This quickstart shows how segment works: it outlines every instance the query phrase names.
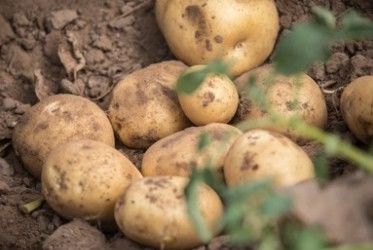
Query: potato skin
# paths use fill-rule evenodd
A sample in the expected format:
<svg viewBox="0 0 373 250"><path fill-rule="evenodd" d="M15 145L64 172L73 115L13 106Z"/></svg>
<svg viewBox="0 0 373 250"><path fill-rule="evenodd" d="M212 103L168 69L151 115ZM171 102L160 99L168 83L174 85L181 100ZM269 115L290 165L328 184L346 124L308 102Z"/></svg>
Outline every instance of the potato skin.
<svg viewBox="0 0 373 250"><path fill-rule="evenodd" d="M302 74L298 76L290 76L276 75L270 84L263 84L271 77L272 65L264 65L248 72L237 78L235 81L240 94L240 102L235 119L235 123L249 119L255 119L267 117L270 115L263 111L261 107L256 104L243 90L245 86L251 77L255 76L256 80L256 86L260 88L266 93L265 96L271 107L282 116L289 118L297 114L308 124L321 128L325 127L327 120L327 108L325 99L321 90L315 81L306 74ZM275 127L266 127L265 128L282 133L300 144L304 143L305 139L301 138L291 129L286 130ZM292 105L296 97L298 104Z"/></svg>
<svg viewBox="0 0 373 250"><path fill-rule="evenodd" d="M189 126L190 122L184 114L177 99L177 95L174 89L177 80L179 76L187 67L182 63L177 61L167 61L162 63L153 64L145 68L132 73L119 82L113 91L113 97L109 107L109 117L114 128L121 140L126 146L134 148L146 148L158 140L183 129Z"/></svg>
<svg viewBox="0 0 373 250"><path fill-rule="evenodd" d="M182 93L178 94L179 101L182 108L187 117L196 125L200 126L212 123L227 123L232 119L236 112L239 100L238 93L234 83L225 75L209 74L196 91L191 94ZM188 71L196 70L201 68L200 65L191 67Z"/></svg>
<svg viewBox="0 0 373 250"><path fill-rule="evenodd" d="M239 130L231 125L217 123L213 123L202 127L191 127L162 139L151 146L145 153L143 158L141 171L144 176L157 176L161 175L180 176L189 176L193 167L203 168L209 159L210 166L221 173L224 162L224 158L233 142L243 133ZM199 138L202 133L206 133L210 135L211 141L209 145L201 151L198 151L198 146Z"/></svg>
<svg viewBox="0 0 373 250"><path fill-rule="evenodd" d="M190 220L187 210L184 194L184 189L189 179L182 177L160 176L158 177L147 177L131 184L123 195L118 199L115 210L115 218L118 225L122 232L129 238L145 245L151 246L158 249L189 249L203 244L199 238ZM198 204L206 225L215 236L219 231L218 222L223 212L223 206L219 197L211 188L206 185L201 185L198 190L199 200Z"/></svg>
<svg viewBox="0 0 373 250"><path fill-rule="evenodd" d="M344 90L342 94L340 104L343 117L349 128L356 137L361 141L367 144L371 143L373 140L373 76L364 76L356 79L349 84Z"/></svg>
<svg viewBox="0 0 373 250"><path fill-rule="evenodd" d="M155 7L156 16L158 24L171 50L175 56L189 65L204 64L213 59L222 58L228 63L232 63L231 74L236 76L263 63L270 54L274 46L279 29L279 18L274 0L227 1L223 0L208 1L196 0L181 0L177 1L163 0L157 0Z"/></svg>
<svg viewBox="0 0 373 250"><path fill-rule="evenodd" d="M49 205L59 214L68 219L81 218L89 221L100 222L104 224L114 224L114 207L116 201L132 181L138 180L142 178L141 174L133 164L124 156L120 152L109 146L100 142L89 140L80 140L76 141L72 141L54 148L47 158L43 167L42 176L42 191L45 198Z"/></svg>
<svg viewBox="0 0 373 250"><path fill-rule="evenodd" d="M247 182L271 178L276 186L289 186L314 177L314 170L312 162L306 153L296 144L286 137L275 132L257 129L249 131L239 137L230 149L225 159L224 170L225 179L229 187Z"/></svg>
<svg viewBox="0 0 373 250"><path fill-rule="evenodd" d="M110 146L114 147L115 143L113 130L105 112L100 109L96 104L85 98L77 96L64 94L59 94L44 99L29 109L20 120L13 132L12 143L16 153L21 159L23 164L30 173L37 178L40 178L42 166L49 152L56 146L71 140L86 139L90 139L103 142Z"/></svg>

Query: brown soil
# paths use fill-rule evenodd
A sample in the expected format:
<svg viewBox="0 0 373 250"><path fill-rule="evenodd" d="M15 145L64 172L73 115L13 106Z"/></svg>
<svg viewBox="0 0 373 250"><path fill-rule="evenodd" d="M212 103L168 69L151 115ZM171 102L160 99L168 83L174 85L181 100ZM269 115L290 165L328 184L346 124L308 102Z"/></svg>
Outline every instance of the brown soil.
<svg viewBox="0 0 373 250"><path fill-rule="evenodd" d="M102 108L106 109L112 87L120 78L129 73L153 63L173 58L155 23L152 1L140 0L125 1L121 0L25 0L21 1L1 0L0 5L0 155L0 235L0 249L42 249L62 249L145 249L124 238L120 233L104 235L80 220L69 224L50 209L46 204L30 214L21 213L19 206L40 197L40 182L32 178L22 167L16 158L10 144L11 133L19 118L30 106L46 96L62 92L85 96L97 102ZM309 73L321 85L327 84L335 88L343 86L358 76L373 74L373 41L339 43L332 47L333 55L327 63L314 66ZM293 23L308 18L311 6L322 5L332 9L335 14L339 14L352 7L373 18L373 2L366 0L277 0L277 4L281 17L282 32L286 32ZM346 127L341 118L336 104L331 95L327 95L329 110L328 130L341 134L344 138L357 143ZM354 167L335 158L331 163L331 173L336 176L353 171ZM117 144L119 149L139 166L141 161L143 151L129 149ZM197 249L232 249L224 244L224 238L218 238L209 245ZM313 157L321 147L317 145L309 144L304 147ZM56 233L45 241L57 229Z"/></svg>

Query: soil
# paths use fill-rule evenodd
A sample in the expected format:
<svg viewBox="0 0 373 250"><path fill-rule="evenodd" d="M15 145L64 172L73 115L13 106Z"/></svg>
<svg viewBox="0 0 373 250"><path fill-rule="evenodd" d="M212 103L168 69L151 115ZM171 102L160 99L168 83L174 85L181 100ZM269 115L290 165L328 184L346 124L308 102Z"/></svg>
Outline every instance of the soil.
<svg viewBox="0 0 373 250"><path fill-rule="evenodd" d="M103 234L97 228L79 220L69 223L57 215L45 204L30 214L23 213L19 206L41 197L40 182L31 177L22 167L15 156L10 143L12 130L23 113L40 99L61 92L85 96L96 102L105 110L110 99L110 91L116 82L125 75L150 64L174 58L170 52L155 22L152 1L140 0L25 0L21 1L4 0L0 2L0 159L0 249L147 249L127 240L121 233ZM373 40L359 42L339 43L332 46L332 56L327 63L313 66L309 73L320 85L335 89L342 87L358 76L373 74ZM308 19L311 6L321 5L331 9L337 16L350 8L354 8L373 19L373 2L365 0L276 0L280 15L281 33L286 33L293 23ZM327 94L329 113L328 130L337 133L358 146L362 147L346 128L338 109L338 91L337 94ZM334 178L355 171L354 167L338 159L333 159L330 163L330 172ZM129 149L118 143L118 149L130 158L138 167L141 163L143 151ZM197 249L234 249L225 244L225 238L219 237L209 244ZM320 149L319 145L311 143L303 147L313 158Z"/></svg>

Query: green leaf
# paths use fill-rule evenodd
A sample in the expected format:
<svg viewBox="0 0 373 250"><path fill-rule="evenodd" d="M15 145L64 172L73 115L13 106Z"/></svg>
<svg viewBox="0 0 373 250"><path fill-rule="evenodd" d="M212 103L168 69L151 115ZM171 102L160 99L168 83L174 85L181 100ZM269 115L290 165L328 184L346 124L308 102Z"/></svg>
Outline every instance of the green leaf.
<svg viewBox="0 0 373 250"><path fill-rule="evenodd" d="M290 209L292 202L291 198L287 196L277 194L273 194L267 198L263 203L261 207L261 213L267 217L275 219L287 212Z"/></svg>
<svg viewBox="0 0 373 250"><path fill-rule="evenodd" d="M241 223L247 211L246 212L247 208L244 204L241 204L237 202L231 202L227 204L223 218L222 223L225 227L228 232L233 231L241 227Z"/></svg>
<svg viewBox="0 0 373 250"><path fill-rule="evenodd" d="M238 246L245 245L252 240L252 236L250 228L247 226L242 226L244 227L239 227L229 232L230 240L230 242L234 245Z"/></svg>
<svg viewBox="0 0 373 250"><path fill-rule="evenodd" d="M259 244L258 250L273 250L280 249L280 243L278 238L272 233L267 233L264 237Z"/></svg>
<svg viewBox="0 0 373 250"><path fill-rule="evenodd" d="M252 194L261 194L266 193L271 190L271 184L268 180L264 180L262 181L256 181L247 183L237 186L229 188L226 193L226 196L229 197L229 202L239 201L243 202L248 200Z"/></svg>
<svg viewBox="0 0 373 250"><path fill-rule="evenodd" d="M325 8L317 6L312 9L312 12L316 22L322 25L330 28L333 29L336 27L336 20L334 16L330 11Z"/></svg>
<svg viewBox="0 0 373 250"><path fill-rule="evenodd" d="M316 176L317 180L321 183L325 183L329 179L329 175L328 162L326 154L322 152L323 153L320 153L316 156L314 161L315 171Z"/></svg>
<svg viewBox="0 0 373 250"><path fill-rule="evenodd" d="M216 61L212 61L207 65L207 69L211 72L219 74L223 74L228 75L229 67L229 65L220 60L214 60Z"/></svg>
<svg viewBox="0 0 373 250"><path fill-rule="evenodd" d="M212 234L207 227L204 221L204 219L200 211L198 201L199 201L198 196L198 187L201 182L202 182L201 178L201 174L197 171L193 170L190 180L186 187L184 191L187 201L187 210L190 217L195 227L198 234L203 242L207 242L212 239Z"/></svg>
<svg viewBox="0 0 373 250"><path fill-rule="evenodd" d="M202 84L207 75L211 73L218 74L228 74L228 65L225 63L221 61L212 61L204 67L202 69L193 71L187 71L181 75L177 81L176 86L176 90L178 93L182 93L191 94Z"/></svg>
<svg viewBox="0 0 373 250"><path fill-rule="evenodd" d="M330 54L328 45L334 40L334 35L329 28L326 27L317 23L303 23L295 26L294 30L280 40L275 55L274 64L277 71L283 74L288 75L304 72L310 65L317 61L324 61L328 58Z"/></svg>
<svg viewBox="0 0 373 250"><path fill-rule="evenodd" d="M320 250L325 248L326 247L326 243L322 233L318 230L313 228L307 228L302 230L301 230L297 238L296 239L295 246L294 250Z"/></svg>
<svg viewBox="0 0 373 250"><path fill-rule="evenodd" d="M201 151L207 146L211 143L211 136L207 133L203 133L201 134L200 134L198 142L198 150Z"/></svg>
<svg viewBox="0 0 373 250"><path fill-rule="evenodd" d="M373 36L373 22L370 20L366 18L361 17L357 12L353 11L349 11L343 16L342 21L342 28L338 34L340 39L349 40L367 38L372 38Z"/></svg>
<svg viewBox="0 0 373 250"><path fill-rule="evenodd" d="M223 197L224 197L226 188L227 189L226 185L225 184L221 178L219 178L217 172L213 169L207 166L201 170L201 174L205 183L215 190L217 193Z"/></svg>
<svg viewBox="0 0 373 250"><path fill-rule="evenodd" d="M201 85L208 73L205 69L191 72L187 72L181 75L177 81L176 88L177 92L182 93L190 94L192 93Z"/></svg>

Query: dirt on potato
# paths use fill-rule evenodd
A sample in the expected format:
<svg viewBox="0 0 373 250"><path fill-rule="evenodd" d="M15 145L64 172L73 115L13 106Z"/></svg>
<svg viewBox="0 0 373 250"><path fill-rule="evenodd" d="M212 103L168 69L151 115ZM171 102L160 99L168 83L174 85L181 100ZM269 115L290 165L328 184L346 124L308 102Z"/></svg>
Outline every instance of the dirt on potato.
<svg viewBox="0 0 373 250"><path fill-rule="evenodd" d="M14 154L10 142L12 130L23 113L40 99L58 93L70 93L87 97L94 101L106 110L114 84L125 75L150 64L174 58L170 52L155 22L152 0L22 0L1 0L0 5L0 244L1 249L147 249L128 240L120 233L108 233L104 235L81 222L70 223L56 214L45 204L30 214L23 213L19 206L41 197L41 184L24 170ZM366 41L334 44L332 48L332 56L327 63L314 65L309 73L312 78L327 89L333 90L343 86L359 76L373 74L373 40ZM280 16L281 34L286 33L295 22L308 19L311 7L318 5L325 6L338 15L353 7L373 19L373 2L368 0L276 0ZM353 137L342 120L338 105L338 92L334 94L327 94L329 117L327 129L362 147ZM330 164L330 171L334 177L352 172L356 169L347 163L334 158ZM139 168L144 151L129 149L117 143L118 150L127 155ZM235 249L226 244L225 237L219 237L206 246L199 247L198 250ZM313 158L320 149L320 145L310 143L303 147ZM71 234L70 230L79 232L79 238L84 244L76 246L74 238L66 240ZM100 225L93 225L99 229Z"/></svg>

